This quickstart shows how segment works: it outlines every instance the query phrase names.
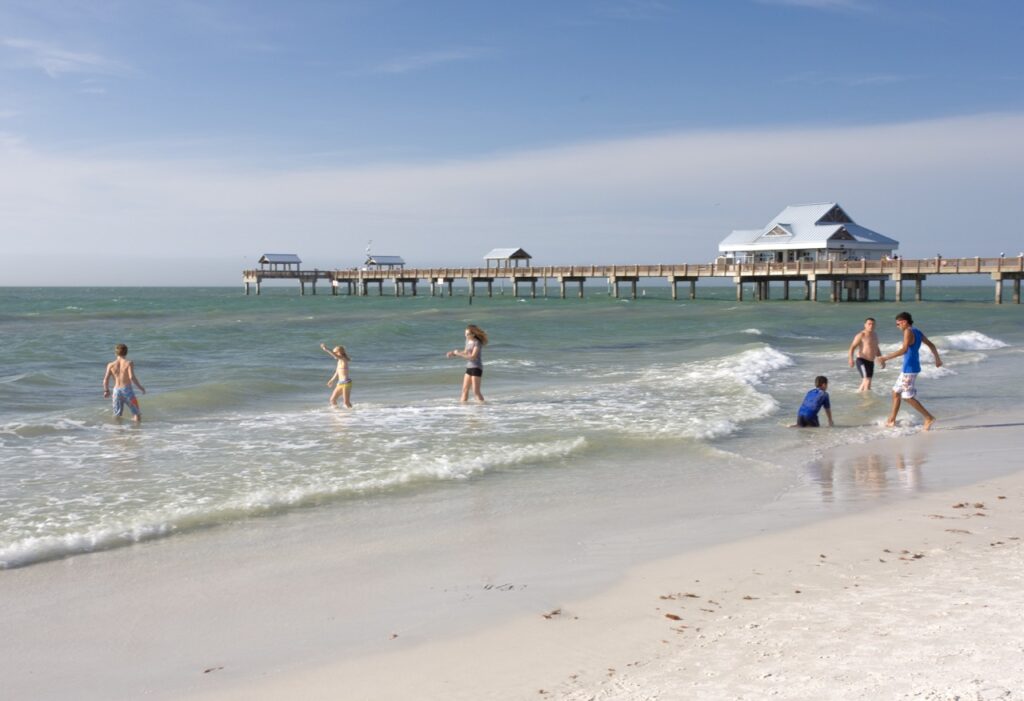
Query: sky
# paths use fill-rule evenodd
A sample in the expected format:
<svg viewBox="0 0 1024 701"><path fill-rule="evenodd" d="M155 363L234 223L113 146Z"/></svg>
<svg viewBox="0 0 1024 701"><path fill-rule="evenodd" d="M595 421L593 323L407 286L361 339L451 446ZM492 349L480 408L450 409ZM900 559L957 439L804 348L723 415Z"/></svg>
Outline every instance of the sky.
<svg viewBox="0 0 1024 701"><path fill-rule="evenodd" d="M1015 215L1024 182L1024 4L1013 0L522 0L513 3L405 0L232 1L0 0L0 248L8 261L0 270L3 285L235 285L262 253L297 253L309 268L351 267L362 263L368 246L377 255L402 255L411 266L476 266L493 247L524 247L539 265L708 262L730 230L760 228L788 204L837 201L857 223L897 239L906 258L1016 255L1024 243Z"/></svg>

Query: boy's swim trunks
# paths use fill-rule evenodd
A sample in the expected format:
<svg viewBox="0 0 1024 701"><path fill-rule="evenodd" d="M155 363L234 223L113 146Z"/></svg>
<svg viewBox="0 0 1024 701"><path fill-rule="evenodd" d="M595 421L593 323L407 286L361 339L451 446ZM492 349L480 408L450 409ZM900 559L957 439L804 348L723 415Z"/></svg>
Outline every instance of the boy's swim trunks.
<svg viewBox="0 0 1024 701"><path fill-rule="evenodd" d="M113 411L114 415L119 417L122 416L124 407L126 403L133 416L140 416L140 409L138 401L131 387L115 387L112 394Z"/></svg>
<svg viewBox="0 0 1024 701"><path fill-rule="evenodd" d="M918 373L901 373L897 379L892 391L901 394L902 398L909 399L916 397L916 393L915 381Z"/></svg>

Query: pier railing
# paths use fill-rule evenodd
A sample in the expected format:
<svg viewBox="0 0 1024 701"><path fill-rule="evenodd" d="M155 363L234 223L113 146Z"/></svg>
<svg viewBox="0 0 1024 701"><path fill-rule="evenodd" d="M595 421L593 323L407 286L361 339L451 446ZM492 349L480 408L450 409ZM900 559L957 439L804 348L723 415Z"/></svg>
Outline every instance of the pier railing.
<svg viewBox="0 0 1024 701"><path fill-rule="evenodd" d="M685 264L580 265L500 268L472 267L442 267L365 270L361 269L271 270L254 269L242 271L245 278L279 279L374 280L487 279L591 277L637 277L642 278L671 277L684 278L761 276L781 278L785 276L802 277L809 275L871 276L920 275L1015 273L1024 272L1024 257L1004 258L937 258L928 259L860 260Z"/></svg>
<svg viewBox="0 0 1024 701"><path fill-rule="evenodd" d="M451 284L456 281L468 282L472 295L475 283L486 283L490 294L492 281L508 280L517 285L530 282L534 295L536 281L557 280L563 296L565 282L578 282L581 296L583 281L593 278L604 278L617 289L620 282L630 282L635 296L637 280L662 278L671 283L675 298L677 282L690 281L690 297L694 298L696 281L702 278L732 278L737 286L737 298L743 300L743 283L757 283L757 299L767 298L771 281L783 282L786 299L789 294L789 283L802 281L809 286L808 298L815 299L817 281L834 282L832 297L841 296L843 287L857 299L868 299L868 281L879 283L879 297L884 299L885 280L896 282L897 300L902 295L902 281L914 281L918 300L922 280L934 275L989 275L996 283L996 302L1002 302L1002 284L1004 279L1013 283L1014 300L1019 301L1020 280L1024 275L1024 255L1011 258L999 257L946 258L938 256L925 259L849 260L770 262L724 262L667 264L587 265L513 267L458 267L284 270L250 269L242 271L246 294L254 283L258 294L261 282L268 280L298 280L305 295L305 285L310 284L315 295L317 281L326 280L336 291L339 285L364 294L371 283L379 287L385 282L395 285L395 294L403 293L406 285L411 285L414 296L418 281L429 281L432 293L435 284L447 285L451 295Z"/></svg>

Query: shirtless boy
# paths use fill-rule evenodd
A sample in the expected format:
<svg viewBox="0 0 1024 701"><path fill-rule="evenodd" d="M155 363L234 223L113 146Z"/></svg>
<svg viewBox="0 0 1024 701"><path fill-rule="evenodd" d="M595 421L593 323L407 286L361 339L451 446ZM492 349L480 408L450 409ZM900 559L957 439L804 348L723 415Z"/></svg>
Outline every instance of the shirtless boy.
<svg viewBox="0 0 1024 701"><path fill-rule="evenodd" d="M849 348L848 357L850 367L856 367L862 378L858 392L866 392L871 390L872 379L874 372L874 362L881 354L879 347L874 318L867 318L864 323L864 329L856 334Z"/></svg>
<svg viewBox="0 0 1024 701"><path fill-rule="evenodd" d="M144 395L146 391L135 375L133 362L126 358L128 350L126 344L120 343L115 346L116 359L108 364L103 380L104 397L113 397L113 412L115 416L121 418L126 404L131 412L133 421L137 422L141 421L141 412L138 401L132 388L133 382ZM111 379L114 384L113 395L111 395L110 384Z"/></svg>

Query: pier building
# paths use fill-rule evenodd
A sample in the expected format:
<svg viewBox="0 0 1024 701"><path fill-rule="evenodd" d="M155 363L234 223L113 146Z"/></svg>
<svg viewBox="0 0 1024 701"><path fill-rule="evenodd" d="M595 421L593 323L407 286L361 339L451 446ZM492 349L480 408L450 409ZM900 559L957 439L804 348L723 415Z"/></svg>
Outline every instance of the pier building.
<svg viewBox="0 0 1024 701"><path fill-rule="evenodd" d="M762 229L734 231L719 244L720 255L728 261L740 263L815 261L882 260L893 257L899 245L898 241L859 225L835 202L788 206Z"/></svg>

